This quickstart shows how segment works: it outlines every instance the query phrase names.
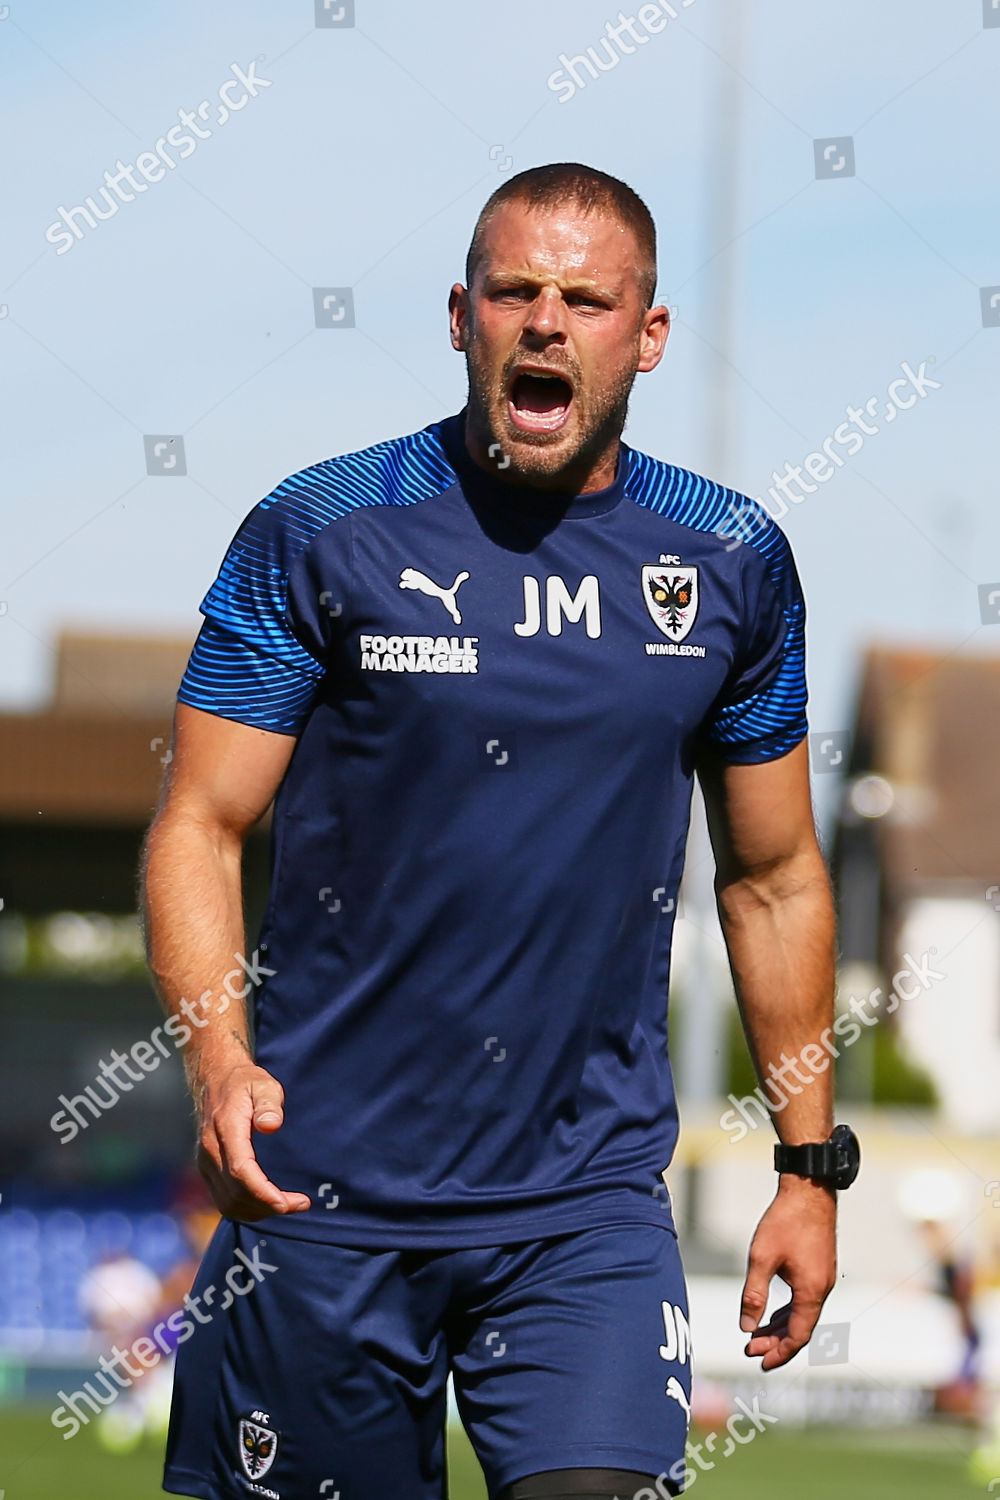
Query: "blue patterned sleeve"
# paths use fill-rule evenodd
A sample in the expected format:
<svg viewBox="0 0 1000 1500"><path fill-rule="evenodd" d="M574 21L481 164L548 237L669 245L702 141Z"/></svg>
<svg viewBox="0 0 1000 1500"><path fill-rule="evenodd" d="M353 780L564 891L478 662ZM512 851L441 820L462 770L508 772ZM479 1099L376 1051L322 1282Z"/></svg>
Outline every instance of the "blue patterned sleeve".
<svg viewBox="0 0 1000 1500"><path fill-rule="evenodd" d="M324 662L303 643L307 639L319 648L320 635L315 620L294 618L289 605L289 574L318 527L314 517L307 526L295 506L271 496L256 506L243 522L229 546L219 572L199 607L205 617L179 688L178 700L205 711L279 733L298 735L308 717L325 671Z"/></svg>
<svg viewBox="0 0 1000 1500"><path fill-rule="evenodd" d="M213 714L279 733L298 735L308 717L315 698L318 678L267 656L256 647L206 618L193 647L177 696L180 701Z"/></svg>
<svg viewBox="0 0 1000 1500"><path fill-rule="evenodd" d="M744 626L738 655L708 729L708 740L715 751L732 763L751 764L778 758L793 749L807 733L805 659L805 603L791 551L785 536L772 521L758 544L745 550L744 599Z"/></svg>

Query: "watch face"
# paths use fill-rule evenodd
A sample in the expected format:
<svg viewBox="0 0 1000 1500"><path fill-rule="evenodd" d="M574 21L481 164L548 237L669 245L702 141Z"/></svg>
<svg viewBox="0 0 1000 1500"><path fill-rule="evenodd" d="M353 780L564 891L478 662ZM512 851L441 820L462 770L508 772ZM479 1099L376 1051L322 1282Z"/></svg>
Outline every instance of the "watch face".
<svg viewBox="0 0 1000 1500"><path fill-rule="evenodd" d="M858 1140L851 1128L844 1123L835 1127L830 1137L830 1143L837 1148L838 1165L834 1180L835 1186L839 1190L849 1187L857 1177L860 1167L860 1148Z"/></svg>

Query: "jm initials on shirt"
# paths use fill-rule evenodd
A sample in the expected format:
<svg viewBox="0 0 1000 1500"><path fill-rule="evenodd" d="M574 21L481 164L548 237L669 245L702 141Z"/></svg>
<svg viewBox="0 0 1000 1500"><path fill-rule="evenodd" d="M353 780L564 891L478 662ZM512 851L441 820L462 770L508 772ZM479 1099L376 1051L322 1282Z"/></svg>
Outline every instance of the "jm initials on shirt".
<svg viewBox="0 0 1000 1500"><path fill-rule="evenodd" d="M562 634L563 618L573 623L583 619L587 636L593 639L601 636L601 612L598 576L591 574L583 577L574 595L560 575L549 575L545 580L545 624L548 634L556 636ZM523 577L524 601L524 620L513 625L514 632L520 637L530 637L540 633L542 622L541 587L538 580L529 574Z"/></svg>

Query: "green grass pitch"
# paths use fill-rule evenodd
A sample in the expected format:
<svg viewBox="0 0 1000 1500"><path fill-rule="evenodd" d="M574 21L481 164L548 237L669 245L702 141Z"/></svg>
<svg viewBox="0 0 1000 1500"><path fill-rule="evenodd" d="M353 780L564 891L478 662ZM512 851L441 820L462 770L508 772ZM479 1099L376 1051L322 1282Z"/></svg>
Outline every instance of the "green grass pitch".
<svg viewBox="0 0 1000 1500"><path fill-rule="evenodd" d="M923 1427L884 1432L822 1428L806 1432L766 1432L710 1472L700 1474L688 1491L708 1500L737 1496L742 1500L858 1500L985 1500L987 1485L972 1483L965 1470L973 1438L955 1429ZM68 1442L52 1427L44 1410L8 1409L0 1413L0 1488L5 1500L152 1500L164 1494L160 1487L160 1452L156 1443L147 1439L133 1452L115 1456L102 1450L89 1427ZM487 1500L477 1464L463 1433L453 1432L449 1444L450 1500Z"/></svg>

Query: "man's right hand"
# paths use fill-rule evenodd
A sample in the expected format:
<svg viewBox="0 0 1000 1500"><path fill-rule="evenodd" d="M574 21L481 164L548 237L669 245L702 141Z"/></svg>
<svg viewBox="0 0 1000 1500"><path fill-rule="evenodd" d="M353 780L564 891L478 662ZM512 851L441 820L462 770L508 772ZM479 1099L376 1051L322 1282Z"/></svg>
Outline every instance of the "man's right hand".
<svg viewBox="0 0 1000 1500"><path fill-rule="evenodd" d="M270 1181L257 1163L252 1144L252 1130L270 1133L280 1128L283 1120L283 1089L277 1079L249 1059L216 1068L198 1081L196 1096L199 1127L198 1166L222 1215L251 1222L276 1214L300 1212L311 1207L311 1200L303 1193L283 1191Z"/></svg>

